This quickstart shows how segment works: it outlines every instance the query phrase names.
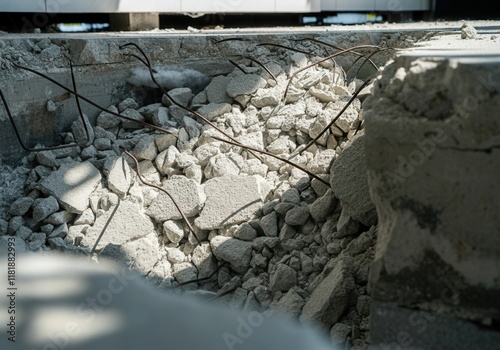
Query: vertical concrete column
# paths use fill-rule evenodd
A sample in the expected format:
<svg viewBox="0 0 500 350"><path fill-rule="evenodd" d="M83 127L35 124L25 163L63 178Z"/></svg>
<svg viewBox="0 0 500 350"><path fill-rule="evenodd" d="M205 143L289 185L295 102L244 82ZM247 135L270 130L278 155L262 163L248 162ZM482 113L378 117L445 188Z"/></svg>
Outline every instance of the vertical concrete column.
<svg viewBox="0 0 500 350"><path fill-rule="evenodd" d="M368 175L372 198L377 208L379 219L378 241L369 283L373 300L370 330L373 349L495 349L500 341L498 330L500 316L500 65L497 58L426 58L400 56L386 66L374 87L373 95L365 102L366 137L365 142Z"/></svg>
<svg viewBox="0 0 500 350"><path fill-rule="evenodd" d="M134 31L151 30L159 27L159 13L115 13L110 15L110 26L112 30L119 31Z"/></svg>

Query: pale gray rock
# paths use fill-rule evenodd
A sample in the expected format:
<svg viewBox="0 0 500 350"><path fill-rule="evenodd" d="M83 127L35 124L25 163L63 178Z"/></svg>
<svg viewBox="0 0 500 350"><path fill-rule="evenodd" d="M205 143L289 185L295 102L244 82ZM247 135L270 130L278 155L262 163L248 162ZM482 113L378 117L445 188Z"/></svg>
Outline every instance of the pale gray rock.
<svg viewBox="0 0 500 350"><path fill-rule="evenodd" d="M16 236L24 240L25 240L32 235L33 231L29 228L25 226L21 226L16 232L15 235Z"/></svg>
<svg viewBox="0 0 500 350"><path fill-rule="evenodd" d="M142 136L134 148L131 153L139 160L149 160L151 161L155 159L157 155L157 150L155 142L155 137L151 135Z"/></svg>
<svg viewBox="0 0 500 350"><path fill-rule="evenodd" d="M220 153L210 159L207 165L204 170L204 174L207 179L210 179L214 177L218 177L232 175L239 175L241 167L243 167L244 161L241 155L237 154L226 154Z"/></svg>
<svg viewBox="0 0 500 350"><path fill-rule="evenodd" d="M64 223L54 228L51 232L48 237L51 238L57 238L55 237L65 238L69 232L68 227L66 223Z"/></svg>
<svg viewBox="0 0 500 350"><path fill-rule="evenodd" d="M206 93L206 97L209 103L227 103L231 104L233 102L232 98L226 93L227 85L231 82L232 78L223 76L218 76L213 78L209 85L205 89Z"/></svg>
<svg viewBox="0 0 500 350"><path fill-rule="evenodd" d="M145 276L153 270L159 259L159 248L158 244L145 237L133 241L122 244L109 243L103 248L99 255L102 258L107 258L121 263L128 268L132 269Z"/></svg>
<svg viewBox="0 0 500 350"><path fill-rule="evenodd" d="M38 249L45 245L46 239L47 238L45 233L37 232L35 232L29 237L27 241L28 247L29 250L33 251Z"/></svg>
<svg viewBox="0 0 500 350"><path fill-rule="evenodd" d="M204 188L207 199L204 207L200 215L195 221L195 225L202 230L210 230L222 228L224 226L242 223L257 217L261 211L263 203L271 190L270 186L263 178L256 176L235 176L231 175L211 179L207 181Z"/></svg>
<svg viewBox="0 0 500 350"><path fill-rule="evenodd" d="M181 105L185 107L187 107L193 97L193 94L191 89L186 87L182 87L180 88L175 88L169 91L168 92L169 96L176 102ZM166 106L169 106L173 104L169 98L165 95L163 95L162 98L162 104Z"/></svg>
<svg viewBox="0 0 500 350"><path fill-rule="evenodd" d="M126 160L122 157L117 157L113 162L110 170L107 177L107 182L108 188L116 194L121 198L125 198L130 188L132 181L132 175L130 167Z"/></svg>
<svg viewBox="0 0 500 350"><path fill-rule="evenodd" d="M338 201L335 197L332 190L328 189L326 193L311 204L309 206L310 213L312 218L317 222L321 222L325 221L328 216L332 214L336 207L338 203Z"/></svg>
<svg viewBox="0 0 500 350"><path fill-rule="evenodd" d="M90 145L82 150L81 155L82 160L87 160L93 158L95 158L97 154L97 149L92 145Z"/></svg>
<svg viewBox="0 0 500 350"><path fill-rule="evenodd" d="M121 124L121 119L118 117L107 112L101 112L97 118L97 126L99 126L105 129L111 129L116 127ZM108 110L115 113L118 113L118 109L114 106L113 105L109 107L108 106Z"/></svg>
<svg viewBox="0 0 500 350"><path fill-rule="evenodd" d="M243 224L239 226L237 230L234 233L234 237L245 241L253 241L257 236L257 232L251 225L247 223L243 223Z"/></svg>
<svg viewBox="0 0 500 350"><path fill-rule="evenodd" d="M157 145L158 152L162 152L167 149L171 146L173 146L176 144L177 140L176 136L178 132L175 130L168 129L168 130L173 132L170 134L165 134L157 136L156 135L155 141L156 147Z"/></svg>
<svg viewBox="0 0 500 350"><path fill-rule="evenodd" d="M277 237L279 229L278 228L278 219L277 215L275 211L274 211L269 214L264 216L260 221L260 225L265 235L269 237Z"/></svg>
<svg viewBox="0 0 500 350"><path fill-rule="evenodd" d="M198 278L204 278L208 277L217 269L217 265L214 258L214 255L211 250L209 243L205 242L196 247L193 252L192 257L192 262L196 267L198 271Z"/></svg>
<svg viewBox="0 0 500 350"><path fill-rule="evenodd" d="M326 103L336 101L337 97L334 92L330 91L327 91L313 87L311 87L308 91L310 95L315 97L321 102Z"/></svg>
<svg viewBox="0 0 500 350"><path fill-rule="evenodd" d="M277 206L273 209L279 214L285 216L287 212L297 206L295 204L288 202L283 202L276 205Z"/></svg>
<svg viewBox="0 0 500 350"><path fill-rule="evenodd" d="M125 110L130 108L131 109L137 110L139 108L139 104L132 98L127 98L118 104L118 110L119 112L123 112Z"/></svg>
<svg viewBox="0 0 500 350"><path fill-rule="evenodd" d="M92 248L100 236L96 249L100 250L109 244L121 245L129 241L136 240L147 235L153 231L154 227L149 218L140 213L140 207L133 203L125 201L119 201L117 205L111 210L105 212L97 218L94 225L88 230L81 245ZM100 237L104 230L105 234Z"/></svg>
<svg viewBox="0 0 500 350"><path fill-rule="evenodd" d="M85 124L87 128L88 134L88 139L87 134L81 120L80 119L72 123L71 128L76 143L80 145L85 146L94 143L94 133L93 128L87 116L83 113L83 119L85 120Z"/></svg>
<svg viewBox="0 0 500 350"><path fill-rule="evenodd" d="M41 165L51 168L57 165L58 163L56 159L55 154L51 151L43 151L41 152L37 152L36 155L36 161Z"/></svg>
<svg viewBox="0 0 500 350"><path fill-rule="evenodd" d="M15 216L10 219L8 225L8 234L13 235L14 235L17 230L25 224L25 221L23 217L19 216Z"/></svg>
<svg viewBox="0 0 500 350"><path fill-rule="evenodd" d="M317 153L313 159L307 164L307 169L316 175L320 174L324 174L328 173L333 162L336 156L336 151L333 149L327 149Z"/></svg>
<svg viewBox="0 0 500 350"><path fill-rule="evenodd" d="M244 95L250 95L254 93L259 89L265 87L267 83L263 78L257 75L251 74L247 74L245 75L240 75L232 79L226 87L226 91L229 96L235 98L233 97Z"/></svg>
<svg viewBox="0 0 500 350"><path fill-rule="evenodd" d="M335 196L341 201L343 209L346 209L352 218L360 222L366 226L371 226L377 223L377 213L374 205L371 200L366 169L366 164L364 146L364 136L360 136L353 141L350 146L346 147L341 154L335 161L331 169L330 183Z"/></svg>
<svg viewBox="0 0 500 350"><path fill-rule="evenodd" d="M76 215L65 210L62 211L56 212L52 214L44 220L44 224L45 223L51 224L55 226L64 224L69 222L73 220L75 216Z"/></svg>
<svg viewBox="0 0 500 350"><path fill-rule="evenodd" d="M218 259L230 263L232 268L240 274L244 274L250 266L252 247L252 243L233 238L222 236L215 236L210 242L211 247L214 254Z"/></svg>
<svg viewBox="0 0 500 350"><path fill-rule="evenodd" d="M199 187L195 182L184 177L174 177L174 178L164 181L163 187L174 199L186 217L193 217L200 213L203 202L202 193L199 192ZM162 222L168 220L178 220L183 218L179 211L170 198L166 193L161 192L152 203L145 213L159 222Z"/></svg>
<svg viewBox="0 0 500 350"><path fill-rule="evenodd" d="M158 113L158 109L163 108L161 103L155 103L146 106L140 107L137 111L144 116L146 121L151 122L155 113Z"/></svg>
<svg viewBox="0 0 500 350"><path fill-rule="evenodd" d="M477 30L471 25L467 23L464 23L461 28L461 38L464 39L477 39Z"/></svg>
<svg viewBox="0 0 500 350"><path fill-rule="evenodd" d="M282 95L280 90L274 89L259 89L256 94L251 100L252 105L258 108L262 108L267 106L271 106L273 107L278 105L280 101Z"/></svg>
<svg viewBox="0 0 500 350"><path fill-rule="evenodd" d="M274 311L278 313L285 318L293 320L298 320L302 309L305 303L304 299L293 289L290 289L279 301L272 309Z"/></svg>
<svg viewBox="0 0 500 350"><path fill-rule="evenodd" d="M353 220L347 210L345 209L346 208L342 209L341 215L337 223L337 233L335 234L335 238L342 238L357 233L359 229L359 222L355 220Z"/></svg>
<svg viewBox="0 0 500 350"><path fill-rule="evenodd" d="M286 212L285 218L285 223L292 226L296 226L305 224L310 215L309 208L308 208L304 206L297 206Z"/></svg>
<svg viewBox="0 0 500 350"><path fill-rule="evenodd" d="M336 345L343 345L347 342L346 341L350 335L352 330L352 326L345 324L341 323L337 323L335 324L334 324L330 331L330 336L333 344Z"/></svg>
<svg viewBox="0 0 500 350"><path fill-rule="evenodd" d="M97 151L103 151L111 149L111 140L108 138L96 138L94 142L94 147L95 147Z"/></svg>
<svg viewBox="0 0 500 350"><path fill-rule="evenodd" d="M181 262L183 263L178 263L173 265L173 275L177 282L180 283L188 282L197 279L198 273L198 272L196 268L192 263L186 262Z"/></svg>
<svg viewBox="0 0 500 350"><path fill-rule="evenodd" d="M153 112L151 117L151 121L154 125L162 127L169 125L170 117L169 113L169 109L165 107L159 107Z"/></svg>
<svg viewBox="0 0 500 350"><path fill-rule="evenodd" d="M278 264L275 272L271 275L269 287L271 291L275 292L279 291L286 292L291 288L297 285L297 276L296 271L287 265L281 263Z"/></svg>
<svg viewBox="0 0 500 350"><path fill-rule="evenodd" d="M193 155L198 159L199 163L203 168L207 165L211 158L218 154L220 152L220 148L216 145L211 143L207 143L198 147L194 150Z"/></svg>
<svg viewBox="0 0 500 350"><path fill-rule="evenodd" d="M302 270L303 274L307 275L313 272L314 270L313 263L313 259L307 255L302 252L300 252L301 268L301 272Z"/></svg>
<svg viewBox="0 0 500 350"><path fill-rule="evenodd" d="M30 197L21 197L14 201L11 206L9 210L9 214L13 216L23 216L30 208L34 201L34 199Z"/></svg>
<svg viewBox="0 0 500 350"><path fill-rule="evenodd" d="M226 103L210 103L208 104L203 106L198 109L198 112L206 118L211 121L217 117L218 117L226 113L227 113L231 112L232 108L230 104Z"/></svg>
<svg viewBox="0 0 500 350"><path fill-rule="evenodd" d="M182 251L177 248L169 247L165 248L167 259L170 263L175 264L183 262L186 260L186 257Z"/></svg>
<svg viewBox="0 0 500 350"><path fill-rule="evenodd" d="M196 164L193 164L184 169L184 173L186 177L187 178L192 180L199 184L201 184L203 177L203 172L201 166Z"/></svg>
<svg viewBox="0 0 500 350"><path fill-rule="evenodd" d="M48 196L50 197L40 200L34 209L32 217L35 224L43 220L53 213L59 210L59 204L56 198L52 196Z"/></svg>
<svg viewBox="0 0 500 350"><path fill-rule="evenodd" d="M98 169L93 166L89 161L81 163L77 162L69 162L64 164L56 171L51 173L49 177L41 181L40 186L42 191L55 197L60 203L63 208L70 212L80 214L89 206L89 198L94 189L101 182L101 174Z"/></svg>
<svg viewBox="0 0 500 350"><path fill-rule="evenodd" d="M202 126L203 125L199 123L194 119L188 116L183 117L183 123L188 134L190 138L190 139L197 138L199 137L201 132Z"/></svg>
<svg viewBox="0 0 500 350"><path fill-rule="evenodd" d="M353 263L352 258L342 258L337 261L335 266L324 280L318 286L314 291L302 310L301 321L308 321L317 322L328 328L335 324L352 303L355 296L355 284L354 279L351 273L350 267Z"/></svg>
<svg viewBox="0 0 500 350"><path fill-rule="evenodd" d="M290 188L283 193L281 197L281 201L295 204L299 204L300 202L300 196L299 191L295 188Z"/></svg>
<svg viewBox="0 0 500 350"><path fill-rule="evenodd" d="M76 225L93 225L95 221L95 217L94 213L91 208L87 208L84 212L77 217L73 224Z"/></svg>
<svg viewBox="0 0 500 350"><path fill-rule="evenodd" d="M163 223L163 232L172 243L179 243L184 237L184 233L183 222L179 221L168 220Z"/></svg>
<svg viewBox="0 0 500 350"><path fill-rule="evenodd" d="M145 120L144 116L134 109L127 108L122 112L119 114L128 118L131 118L132 120L125 120L126 119L122 119L122 127L126 129L139 129L143 127L142 125L133 121L131 121L134 120L138 120L136 121L144 122Z"/></svg>

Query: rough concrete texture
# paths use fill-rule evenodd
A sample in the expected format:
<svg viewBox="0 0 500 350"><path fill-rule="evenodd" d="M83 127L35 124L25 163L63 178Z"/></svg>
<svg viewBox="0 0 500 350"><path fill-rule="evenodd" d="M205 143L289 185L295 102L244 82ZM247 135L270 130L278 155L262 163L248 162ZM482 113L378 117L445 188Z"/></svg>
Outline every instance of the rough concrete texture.
<svg viewBox="0 0 500 350"><path fill-rule="evenodd" d="M344 312L350 305L353 301L352 299L355 286L355 283L350 271L352 263L352 259L339 259L329 274L319 285L314 291L309 299L304 306L301 317L301 322L314 322L319 323L329 328L338 321Z"/></svg>
<svg viewBox="0 0 500 350"><path fill-rule="evenodd" d="M366 226L370 226L376 224L377 220L377 212L369 194L368 181L366 171L364 137L362 136L352 141L352 142L332 165L330 181L334 194L341 201L342 205L347 211L352 218L362 223Z"/></svg>
<svg viewBox="0 0 500 350"><path fill-rule="evenodd" d="M367 170L372 197L379 213L379 234L375 259L370 272L370 283L373 297L381 303L391 302L410 308L420 307L443 319L450 315L481 324L484 328L484 341L473 346L486 348L492 334L486 331L500 316L500 220L499 216L500 190L497 179L500 172L500 120L496 117L500 102L497 97L500 89L500 49L487 43L494 37L482 37L486 42L464 40L465 44L456 45L459 36L444 37L430 47L408 52L388 64L374 84L373 95L365 101L366 138L365 143ZM487 56L474 56L465 50L459 50L480 45ZM443 348L469 348L464 344L457 345L455 334L439 335L457 346ZM449 45L459 46L454 50L435 50ZM408 327L407 322L403 322L397 329Z"/></svg>
<svg viewBox="0 0 500 350"><path fill-rule="evenodd" d="M265 181L257 176L239 176L229 175L212 179L206 182L204 189L207 199L204 207L200 215L195 221L198 228L205 230L218 229L224 226L236 224L249 221L256 218L262 208L263 202L271 189Z"/></svg>
<svg viewBox="0 0 500 350"><path fill-rule="evenodd" d="M119 201L116 205L112 207L97 218L95 223L86 233L81 245L91 248L95 247L99 250L105 247L109 244L120 245L130 241L136 240L149 234L153 231L154 227L150 219L142 214L138 212L138 205L126 201Z"/></svg>
<svg viewBox="0 0 500 350"><path fill-rule="evenodd" d="M61 166L58 171L53 172L44 180L39 184L42 191L55 197L63 208L72 213L81 214L88 206L88 201L91 194L101 180L102 176L98 169L89 162L77 163L79 162L70 162Z"/></svg>
<svg viewBox="0 0 500 350"><path fill-rule="evenodd" d="M176 288L180 293L191 293L209 299L218 295L217 301L231 308L268 313L280 310L295 318L307 313L325 321L322 325L342 348L365 349L368 343L370 298L368 287L368 270L374 254L377 226L367 227L355 213L365 213L362 200L346 202L351 193L360 198L369 198L362 162L362 145L353 141L355 133L364 134L362 103L357 99L315 145L301 154L296 154L334 118L350 98L359 81L345 81L340 66L347 67L354 59L348 55L333 62L324 62L295 77L286 102L282 101L285 87L294 71L320 58L257 44L272 41L323 55L324 49L316 42L291 40L310 36L343 46L347 43L380 43L383 47L408 46L426 35L424 31L385 34L385 29L374 25L355 32L332 27L332 32L307 30L302 33L271 35L244 34L245 40L215 44L203 35L170 36L165 33L138 41L152 57L158 77L167 89L189 86L194 97L185 89L172 92L199 112L213 111L212 121L225 132L241 142L289 159L328 181L332 163L345 163L344 180L331 189L282 161L268 156L257 157L240 147L226 144L214 138L223 136L209 125L161 97L161 93L140 93L129 85L124 97L124 77L131 84L151 87L146 70L135 69L131 72L115 45L130 40L129 36L82 41L81 59L89 64L81 71L91 79L98 67L115 68L106 83L122 80L111 93L117 100L104 102L102 96L91 98L110 108L141 116L148 122L166 127L173 135L165 135L147 128L125 129L101 117L94 129L95 143L82 149L42 153L27 157L24 188L15 196L9 193L11 200L0 223L0 234L14 235L26 249L39 252L55 250L69 254L88 254L99 238L97 256L108 255L130 268L139 270L148 282L162 289ZM139 169L147 180L160 186L175 182L190 183L186 186L171 186L182 206L186 206L193 232L186 221L162 217L165 211L173 213L172 204L161 204L164 193L139 182L135 176L128 189L116 194L106 181L101 181L87 199L87 206L78 217L60 209L38 223L33 221L33 208L48 196L38 190L40 184L67 163L67 158L90 163L107 179L122 148L136 153L140 160ZM396 102L400 93L406 110L421 114L432 123L440 121L439 116L447 109L437 106L437 114L405 97L405 93L422 94L420 86L434 86L426 79L418 81L418 73L413 72L415 79L391 91L389 84L383 86ZM232 81L245 85L245 73L226 63L229 56L255 78L256 86L244 86L246 95L230 96L227 92ZM36 95L32 101L43 100L43 108L54 115L47 120L45 131L68 105L51 95L53 104L46 103L47 96ZM63 143L72 142L75 137L64 120L65 126L43 135L52 141L59 137ZM240 57L242 52L263 62L276 75L276 81L261 67ZM434 267L433 261L405 276L418 279ZM218 76L213 85L202 73L186 70L189 65ZM21 202L11 208L10 203L21 197L34 199L27 212ZM161 66L174 55L170 62L182 60L183 67ZM338 273L338 261L349 261L349 267ZM429 89L439 100L447 91ZM433 70L432 64L412 68L417 71ZM332 311L335 321L321 313L322 308ZM98 112L86 111L92 125ZM475 142L474 134L468 134L462 142ZM216 271L211 278L193 283L193 278L209 276ZM0 177L4 188L12 177ZM92 91L85 81L80 92ZM462 40L472 47L480 40ZM426 105L433 105L432 96L425 96ZM361 181L353 187L348 175ZM367 69L360 77L368 76L374 69ZM35 131L42 126L34 123L29 126ZM32 132L25 137L36 143ZM346 198L339 201L335 189ZM384 291L384 283L372 290ZM479 288L471 294L478 300ZM454 37L461 38L458 25ZM177 77L176 85L167 77ZM143 215L151 210L156 216ZM402 252L407 247L397 243ZM438 294L429 283L431 293ZM52 65L62 67L55 59ZM15 95L7 88L9 98ZM209 108L222 103L222 108ZM418 294L412 300L421 300Z"/></svg>

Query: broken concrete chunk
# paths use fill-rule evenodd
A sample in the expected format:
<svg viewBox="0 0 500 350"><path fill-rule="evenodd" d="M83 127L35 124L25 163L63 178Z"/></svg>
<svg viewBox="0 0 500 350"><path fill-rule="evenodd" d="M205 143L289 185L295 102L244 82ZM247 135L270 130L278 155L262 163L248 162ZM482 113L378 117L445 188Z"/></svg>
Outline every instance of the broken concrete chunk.
<svg viewBox="0 0 500 350"><path fill-rule="evenodd" d="M93 128L89 121L87 116L83 113L83 119L85 120L86 130L80 119L72 123L71 129L76 143L80 145L88 145L94 143L94 133ZM87 130L88 132L88 139L87 136Z"/></svg>
<svg viewBox="0 0 500 350"><path fill-rule="evenodd" d="M153 242L149 238L144 237L133 241L122 244L110 243L103 249L99 256L115 260L136 271L145 276L154 268L159 259L159 247L157 242Z"/></svg>
<svg viewBox="0 0 500 350"><path fill-rule="evenodd" d="M286 224L293 226L301 225L305 224L310 215L309 210L310 209L304 206L297 206L286 212L285 219Z"/></svg>
<svg viewBox="0 0 500 350"><path fill-rule="evenodd" d="M184 234L183 221L178 221L168 220L163 223L163 231L164 233L172 243L178 243L184 238Z"/></svg>
<svg viewBox="0 0 500 350"><path fill-rule="evenodd" d="M108 188L116 194L121 198L125 198L132 182L132 175L130 167L126 161L123 157L117 157L113 163L110 171L108 175Z"/></svg>
<svg viewBox="0 0 500 350"><path fill-rule="evenodd" d="M69 162L62 165L57 171L53 172L45 179L41 181L40 186L42 191L55 197L60 203L63 208L72 213L80 214L89 206L89 197L101 180L101 174L98 169L93 166L89 161L81 163L75 162Z"/></svg>
<svg viewBox="0 0 500 350"><path fill-rule="evenodd" d="M230 175L211 179L205 183L205 192L207 200L203 209L200 215L195 221L196 226L203 230L210 230L222 228L224 226L246 222L258 216L262 208L263 201L270 192L270 186L265 180L258 176L240 176Z"/></svg>
<svg viewBox="0 0 500 350"><path fill-rule="evenodd" d="M260 225L265 235L269 237L277 237L278 235L278 219L277 214L274 210L269 214L264 216L260 221Z"/></svg>
<svg viewBox="0 0 500 350"><path fill-rule="evenodd" d="M11 206L9 212L10 215L15 216L23 216L30 208L34 201L34 199L30 197L21 197L16 200Z"/></svg>
<svg viewBox="0 0 500 350"><path fill-rule="evenodd" d="M232 79L231 77L222 76L218 76L213 78L210 84L205 89L206 93L206 97L209 103L227 103L231 104L233 102L231 97L227 94L226 90L228 85Z"/></svg>
<svg viewBox="0 0 500 350"><path fill-rule="evenodd" d="M217 265L214 258L214 255L211 250L210 244L205 242L198 246L194 249L192 257L192 261L198 270L198 278L204 278L208 277L217 269Z"/></svg>
<svg viewBox="0 0 500 350"><path fill-rule="evenodd" d="M133 121L134 120L135 120L139 121L144 123L145 119L138 111L129 108L120 113L120 114L124 116L132 119L133 120L128 120L122 119L122 127L126 129L139 129L143 127L142 125Z"/></svg>
<svg viewBox="0 0 500 350"><path fill-rule="evenodd" d="M194 181L181 177L175 177L164 182L163 188L172 196L186 217L192 217L200 213L203 201L202 195L199 191L198 186ZM153 218L158 222L163 222L169 220L178 220L183 218L179 211L170 198L166 193L161 192L158 196L152 203L146 212L146 214Z"/></svg>
<svg viewBox="0 0 500 350"><path fill-rule="evenodd" d="M129 108L135 110L139 108L139 106L137 102L132 98L128 98L118 104L118 111L121 112Z"/></svg>
<svg viewBox="0 0 500 350"><path fill-rule="evenodd" d="M96 121L97 126L101 127L105 129L111 129L118 126L121 122L120 118L114 115L107 112L101 112L97 118L97 123ZM118 109L114 106L113 105L109 107L108 106L108 110L115 113L118 113Z"/></svg>
<svg viewBox="0 0 500 350"><path fill-rule="evenodd" d="M337 158L332 166L331 171L330 183L335 196L341 201L343 209L344 207L352 218L360 222L366 226L371 226L377 223L377 215L375 207L371 200L366 169L364 142L364 136L360 136L354 140L350 146L345 148L341 155Z"/></svg>
<svg viewBox="0 0 500 350"><path fill-rule="evenodd" d="M297 284L297 280L296 271L287 265L280 263L277 267L275 272L271 276L269 286L272 292L280 291L285 292Z"/></svg>
<svg viewBox="0 0 500 350"><path fill-rule="evenodd" d="M33 211L33 219L34 223L37 223L43 220L53 213L55 213L59 208L59 204L56 198L52 196L48 196L50 197L40 200L36 206Z"/></svg>
<svg viewBox="0 0 500 350"><path fill-rule="evenodd" d="M226 113L232 112L231 111L231 105L227 103L211 103L198 108L198 112L209 120L212 121L217 117L218 117Z"/></svg>
<svg viewBox="0 0 500 350"><path fill-rule="evenodd" d="M175 88L169 91L168 93L171 98L177 103L185 107L189 106L189 104L193 96L192 89L185 87L182 88ZM162 104L168 107L169 106L173 104L170 99L170 98L163 94L162 99Z"/></svg>
<svg viewBox="0 0 500 350"><path fill-rule="evenodd" d="M244 95L250 95L254 93L259 89L265 87L267 83L263 78L257 75L253 74L248 74L244 75L240 75L234 78L232 78L226 88L226 91L229 96L235 98L233 97Z"/></svg>
<svg viewBox="0 0 500 350"><path fill-rule="evenodd" d="M127 201L120 201L114 208L105 212L97 218L94 225L87 232L82 242L82 245L91 248L95 245L98 239L99 239L96 249L99 250L110 244L120 245L125 243L145 236L152 232L154 228L153 224L149 218L140 213L140 209L138 205Z"/></svg>
<svg viewBox="0 0 500 350"><path fill-rule="evenodd" d="M225 261L231 264L231 267L239 273L244 274L248 269L250 264L252 248L252 243L228 237L220 236L215 236L210 242L213 252L218 259Z"/></svg>
<svg viewBox="0 0 500 350"><path fill-rule="evenodd" d="M352 257L339 259L327 277L322 281L314 291L302 310L301 321L310 321L317 322L329 328L339 320L342 315L352 303L355 298L355 284L354 279L351 274L350 267L353 263Z"/></svg>

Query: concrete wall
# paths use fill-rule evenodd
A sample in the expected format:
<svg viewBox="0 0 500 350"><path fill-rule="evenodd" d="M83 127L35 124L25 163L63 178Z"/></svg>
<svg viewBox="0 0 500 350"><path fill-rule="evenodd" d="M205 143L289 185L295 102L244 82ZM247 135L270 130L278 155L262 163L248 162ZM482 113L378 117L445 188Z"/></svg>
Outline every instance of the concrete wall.
<svg viewBox="0 0 500 350"><path fill-rule="evenodd" d="M365 104L366 132L366 153L369 183L379 218L379 233L375 257L370 274L371 293L373 297L371 335L374 348L471 349L495 349L500 341L500 333L492 332L499 329L500 311L500 184L500 121L499 117L500 69L497 56L454 58L404 55L387 65L375 85L373 95Z"/></svg>

